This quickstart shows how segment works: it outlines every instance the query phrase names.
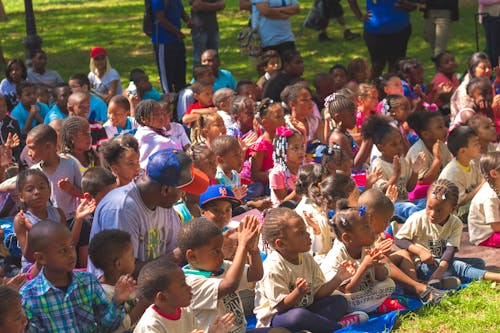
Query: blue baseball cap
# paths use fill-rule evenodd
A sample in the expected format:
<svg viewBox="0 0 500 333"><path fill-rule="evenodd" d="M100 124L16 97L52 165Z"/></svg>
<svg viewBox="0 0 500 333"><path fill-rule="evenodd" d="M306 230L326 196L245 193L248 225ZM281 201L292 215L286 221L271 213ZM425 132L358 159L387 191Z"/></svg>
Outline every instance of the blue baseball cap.
<svg viewBox="0 0 500 333"><path fill-rule="evenodd" d="M193 167L191 159L183 151L175 149L164 149L156 152L149 157L146 169L146 175L153 181L162 185L177 187L179 189L185 192L198 195L206 191L209 181L208 176L201 171Z"/></svg>
<svg viewBox="0 0 500 333"><path fill-rule="evenodd" d="M208 187L208 188L205 192L201 194L199 203L202 207L206 204L215 200L224 200L228 201L232 204L233 208L237 207L241 205L241 201L235 197L233 192L227 187L223 185L217 184L219 185L213 185Z"/></svg>

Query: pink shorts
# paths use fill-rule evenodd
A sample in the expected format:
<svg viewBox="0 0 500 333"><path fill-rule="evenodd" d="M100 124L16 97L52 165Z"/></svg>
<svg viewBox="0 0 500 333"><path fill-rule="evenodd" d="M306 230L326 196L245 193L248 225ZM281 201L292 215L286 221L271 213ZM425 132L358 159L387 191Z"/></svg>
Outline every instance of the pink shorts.
<svg viewBox="0 0 500 333"><path fill-rule="evenodd" d="M483 246L498 248L500 247L500 232L494 232L490 237L478 245Z"/></svg>

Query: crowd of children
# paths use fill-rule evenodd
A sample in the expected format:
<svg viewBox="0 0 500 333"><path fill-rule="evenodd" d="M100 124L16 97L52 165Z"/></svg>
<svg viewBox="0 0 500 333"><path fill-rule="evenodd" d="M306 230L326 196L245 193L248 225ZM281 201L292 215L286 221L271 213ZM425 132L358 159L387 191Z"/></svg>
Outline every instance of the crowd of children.
<svg viewBox="0 0 500 333"><path fill-rule="evenodd" d="M65 84L56 71L27 69L22 59L11 59L0 87L0 193L2 218L12 217L13 228L8 236L2 229L0 251L0 332L257 332L330 332L366 321L373 314L406 308L394 294L407 293L425 303L439 303L448 290L474 280L500 281L500 273L488 271L482 258L459 258L463 231L466 226L471 246L500 248L500 98L495 93L500 70L492 69L486 54L472 54L463 83L455 77L458 66L450 51L434 56L437 73L429 86L424 85L423 65L416 59L401 59L398 73L388 73L377 82L368 82L370 67L365 59L355 58L346 66L334 64L329 73L316 74L312 88L301 78L304 68L299 51L265 52L260 62L257 82L244 78L230 88L221 83L218 66L200 65L194 68L194 81L177 96L157 92L142 68L131 69L129 86L122 90L119 74L111 67L106 50L98 46L91 51L90 75L73 74ZM246 317L256 315L256 326L249 329ZM207 52L220 64L217 53ZM47 58L42 50L34 56Z"/></svg>

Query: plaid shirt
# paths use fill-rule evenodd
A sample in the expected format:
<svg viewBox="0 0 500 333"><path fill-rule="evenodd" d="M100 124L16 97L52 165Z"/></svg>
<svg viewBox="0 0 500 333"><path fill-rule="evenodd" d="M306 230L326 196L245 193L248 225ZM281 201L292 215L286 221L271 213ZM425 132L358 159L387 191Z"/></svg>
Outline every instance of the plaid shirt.
<svg viewBox="0 0 500 333"><path fill-rule="evenodd" d="M109 302L106 293L95 277L88 272L72 271L72 281L65 292L55 287L46 279L43 270L34 279L26 284L20 291L23 301L23 307L29 321L28 332L62 332L66 333L105 332L112 331L118 327L125 314L123 306L119 306L113 301Z"/></svg>

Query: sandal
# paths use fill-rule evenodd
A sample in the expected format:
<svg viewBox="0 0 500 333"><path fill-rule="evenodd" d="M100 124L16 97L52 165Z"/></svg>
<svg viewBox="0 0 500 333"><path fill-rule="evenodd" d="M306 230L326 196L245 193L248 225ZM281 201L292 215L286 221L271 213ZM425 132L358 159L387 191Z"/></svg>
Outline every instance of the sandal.
<svg viewBox="0 0 500 333"><path fill-rule="evenodd" d="M431 286L428 286L425 291L422 292L419 296L420 300L425 304L436 304L440 302L442 298L446 295L446 292L444 291L439 290Z"/></svg>

